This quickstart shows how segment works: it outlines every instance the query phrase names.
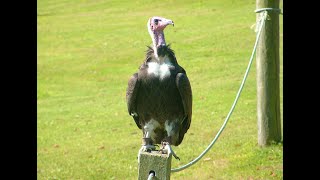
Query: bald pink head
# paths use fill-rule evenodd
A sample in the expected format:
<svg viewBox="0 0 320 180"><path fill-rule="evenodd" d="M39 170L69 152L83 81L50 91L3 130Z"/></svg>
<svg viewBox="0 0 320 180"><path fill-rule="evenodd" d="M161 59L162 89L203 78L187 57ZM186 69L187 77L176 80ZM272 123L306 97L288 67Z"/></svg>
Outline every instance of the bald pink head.
<svg viewBox="0 0 320 180"><path fill-rule="evenodd" d="M153 42L154 49L156 52L157 47L158 47L161 45L166 45L164 34L163 32L167 25L173 25L174 27L174 23L172 20L161 17L155 16L150 18L149 19L147 25L149 33Z"/></svg>
<svg viewBox="0 0 320 180"><path fill-rule="evenodd" d="M167 25L173 25L174 27L174 22L172 20L161 17L154 16L154 17L149 18L148 25L150 29L150 30L155 31L163 31Z"/></svg>

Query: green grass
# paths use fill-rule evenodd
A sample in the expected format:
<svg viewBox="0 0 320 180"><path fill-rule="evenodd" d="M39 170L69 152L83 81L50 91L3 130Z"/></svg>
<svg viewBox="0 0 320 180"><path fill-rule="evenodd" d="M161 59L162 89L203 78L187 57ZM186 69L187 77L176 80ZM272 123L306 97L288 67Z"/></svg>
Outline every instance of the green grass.
<svg viewBox="0 0 320 180"><path fill-rule="evenodd" d="M200 154L212 140L222 124L231 106L244 74L255 40L255 32L250 28L255 22L255 1L201 1L197 2L182 0L177 1L167 0L159 2L143 1L63 0L50 1L46 0L38 0L37 37L38 50L37 77L37 120L38 131L37 140L37 179L137 179L137 155L141 142L141 132L127 113L125 95L128 78L135 72L144 59L146 47L152 43L146 28L148 18L155 15L173 19L176 27L168 27L165 32L167 41L175 51L179 62L187 71L193 90L193 120L182 144L174 149L182 161L173 160L171 167L175 168L188 162ZM257 147L256 92L255 61L254 62L239 101L226 128L211 151L195 165L183 171L171 175L171 179L282 179L283 144L275 144L266 148ZM282 26L280 30L281 90L281 108L282 106ZM282 25L282 16L279 17Z"/></svg>

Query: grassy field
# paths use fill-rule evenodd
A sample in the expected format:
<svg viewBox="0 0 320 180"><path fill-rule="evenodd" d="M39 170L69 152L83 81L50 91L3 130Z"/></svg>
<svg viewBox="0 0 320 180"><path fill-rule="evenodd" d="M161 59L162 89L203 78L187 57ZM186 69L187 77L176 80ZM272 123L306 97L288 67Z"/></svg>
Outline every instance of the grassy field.
<svg viewBox="0 0 320 180"><path fill-rule="evenodd" d="M234 1L221 0L209 1L170 0L156 1L126 1L80 0L38 0L37 17L37 69L37 176L39 180L50 179L137 179L137 155L141 142L141 133L127 112L125 94L128 79L137 69L144 59L146 47L152 43L146 28L148 18L155 15L172 19L175 23L174 27L168 27L165 32L167 41L175 51L178 61L187 71L193 90L193 120L182 144L174 149L182 161L173 160L172 164L173 168L183 165L198 156L212 140L222 124L231 106L244 74L255 40L255 32L250 28L255 22L255 1L250 0ZM257 147L256 90L255 61L254 62L243 92L228 125L211 151L195 165L183 171L171 174L171 179L283 179L283 144L275 144L266 148ZM280 30L281 90L281 108L282 106L282 26ZM279 17L282 25L282 16Z"/></svg>

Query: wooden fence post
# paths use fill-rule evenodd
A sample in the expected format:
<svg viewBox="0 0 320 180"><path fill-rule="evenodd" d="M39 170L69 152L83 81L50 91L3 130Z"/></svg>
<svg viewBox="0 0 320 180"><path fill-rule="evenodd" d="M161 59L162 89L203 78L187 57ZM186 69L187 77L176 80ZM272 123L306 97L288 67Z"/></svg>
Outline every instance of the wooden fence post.
<svg viewBox="0 0 320 180"><path fill-rule="evenodd" d="M280 108L280 99L279 76L279 12L275 11L268 11L268 17L262 30L256 52L257 88L257 108L258 130L258 145L263 146L269 145L273 141L277 142L281 142L281 131ZM265 8L279 8L279 0L256 0L256 9ZM260 15L262 13L257 13L257 21L261 18Z"/></svg>
<svg viewBox="0 0 320 180"><path fill-rule="evenodd" d="M154 179L159 180L170 180L171 166L172 154L164 154L160 153L157 151L145 152L140 150L138 160L139 158L138 171L138 179L141 180L146 180L151 172L155 172L155 176Z"/></svg>

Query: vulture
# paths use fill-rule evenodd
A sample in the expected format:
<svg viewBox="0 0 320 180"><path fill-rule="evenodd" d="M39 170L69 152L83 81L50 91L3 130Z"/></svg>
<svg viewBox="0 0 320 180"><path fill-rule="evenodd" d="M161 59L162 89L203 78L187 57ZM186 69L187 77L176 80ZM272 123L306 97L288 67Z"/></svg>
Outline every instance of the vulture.
<svg viewBox="0 0 320 180"><path fill-rule="evenodd" d="M149 18L147 24L147 28L152 40L152 47L148 45L145 59L138 69L138 72L133 74L129 79L126 94L127 107L129 115L132 116L138 128L142 130L143 138L142 150L147 151L155 150L155 144L161 144L161 153L171 153L176 159L180 159L173 151L170 145L176 146L180 145L191 124L192 112L192 92L190 83L185 70L178 63L173 50L166 43L164 33L164 29L169 25L175 26L172 20L157 16Z"/></svg>

